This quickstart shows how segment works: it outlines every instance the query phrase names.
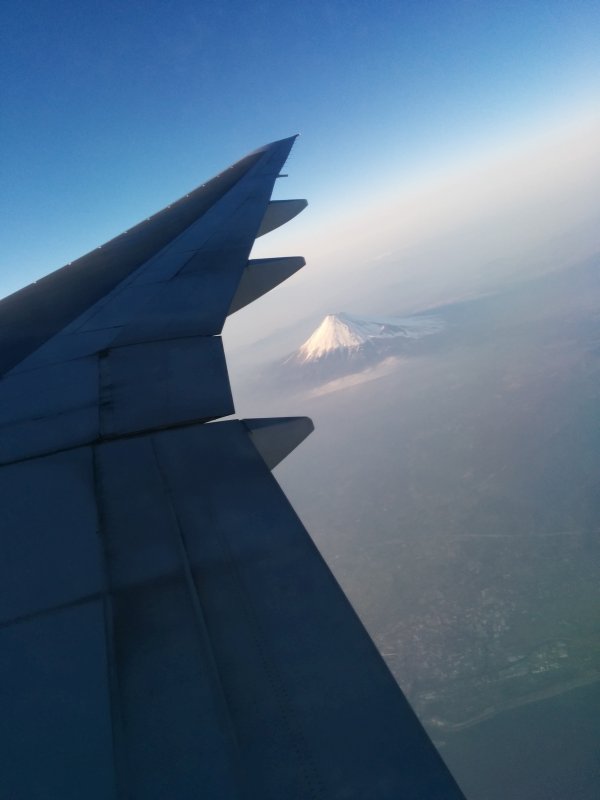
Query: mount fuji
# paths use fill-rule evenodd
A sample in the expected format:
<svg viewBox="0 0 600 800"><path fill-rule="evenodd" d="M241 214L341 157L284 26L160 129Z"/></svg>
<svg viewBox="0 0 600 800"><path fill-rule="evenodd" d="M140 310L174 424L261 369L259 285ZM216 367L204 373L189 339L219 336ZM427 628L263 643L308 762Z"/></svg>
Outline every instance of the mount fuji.
<svg viewBox="0 0 600 800"><path fill-rule="evenodd" d="M419 315L402 318L363 318L344 312L326 316L308 339L283 362L287 369L294 368L293 372L319 379L326 379L346 373L358 371L377 363L390 356L406 354L412 349L411 344L417 340L439 332L444 328L444 323L439 317L432 315Z"/></svg>

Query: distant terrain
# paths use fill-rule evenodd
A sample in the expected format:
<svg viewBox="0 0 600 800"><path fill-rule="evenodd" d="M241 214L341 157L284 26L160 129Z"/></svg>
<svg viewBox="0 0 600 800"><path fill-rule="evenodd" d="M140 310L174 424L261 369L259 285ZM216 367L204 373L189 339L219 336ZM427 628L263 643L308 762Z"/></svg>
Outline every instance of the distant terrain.
<svg viewBox="0 0 600 800"><path fill-rule="evenodd" d="M319 391L313 383L236 387L237 406L243 414L309 414L315 422L316 432L276 470L278 479L352 601L431 736L438 744L471 800L526 797L554 800L547 775L541 793L525 789L524 738L535 736L540 751L552 752L558 731L522 725L509 735L502 720L532 707L532 719L544 720L544 711L587 692L596 697L600 676L600 263L598 258L571 269L519 284L501 293L435 309L439 330L399 356L376 359L377 365L360 361L356 370L319 376ZM600 722L590 721L578 741L576 731L564 740L560 762L547 764L559 788L594 755L589 743L590 725L600 742ZM501 790L481 770L492 769L495 745L512 764L502 772ZM477 741L466 734L476 730L489 739L488 763L473 771Z"/></svg>

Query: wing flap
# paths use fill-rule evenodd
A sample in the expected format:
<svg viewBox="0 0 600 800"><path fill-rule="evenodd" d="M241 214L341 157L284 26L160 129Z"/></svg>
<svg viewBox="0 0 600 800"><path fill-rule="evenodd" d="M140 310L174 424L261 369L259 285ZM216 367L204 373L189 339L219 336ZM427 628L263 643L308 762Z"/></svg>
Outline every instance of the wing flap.
<svg viewBox="0 0 600 800"><path fill-rule="evenodd" d="M173 339L112 348L100 357L100 437L112 437L197 421L204 421L232 414L234 409L221 337L190 337L183 339Z"/></svg>
<svg viewBox="0 0 600 800"><path fill-rule="evenodd" d="M97 440L198 421L205 421L232 414L234 409L221 337L192 336L181 339L169 339L108 348L88 357L9 374L0 383L3 405L0 414L0 465L92 443Z"/></svg>

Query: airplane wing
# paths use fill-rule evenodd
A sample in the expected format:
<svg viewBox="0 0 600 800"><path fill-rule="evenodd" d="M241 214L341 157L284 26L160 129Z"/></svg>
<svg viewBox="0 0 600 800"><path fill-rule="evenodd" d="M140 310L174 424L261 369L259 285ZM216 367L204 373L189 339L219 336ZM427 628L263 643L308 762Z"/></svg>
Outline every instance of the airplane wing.
<svg viewBox="0 0 600 800"><path fill-rule="evenodd" d="M248 260L254 239L288 220L306 205L305 201L270 201L273 186L295 139L290 138L262 147L167 208L89 254L0 302L0 618L1 796L11 800L186 800L190 798L285 800L368 798L451 800L462 795L270 471L313 429L307 418L217 420L234 412L220 335L226 316L259 296L303 266L303 258Z"/></svg>

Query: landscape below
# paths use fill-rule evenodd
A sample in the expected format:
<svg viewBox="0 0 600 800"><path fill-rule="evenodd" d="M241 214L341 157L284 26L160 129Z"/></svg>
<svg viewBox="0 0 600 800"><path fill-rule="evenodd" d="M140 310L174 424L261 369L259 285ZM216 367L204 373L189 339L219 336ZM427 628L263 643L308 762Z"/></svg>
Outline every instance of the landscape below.
<svg viewBox="0 0 600 800"><path fill-rule="evenodd" d="M550 722L559 706L568 720L569 708L597 696L600 679L600 635L597 624L600 553L600 429L597 422L600 387L600 272L597 258L578 267L516 285L508 291L435 310L436 335L410 339L402 332L351 343L346 353L319 354L320 373L307 373L299 357L282 366L295 371L297 380L281 381L281 362L261 374L279 384L243 382L236 389L240 407L251 409L255 402L292 413L301 408L315 420L316 433L276 474L429 732L470 798L556 800L585 775L595 774L592 739L600 736L597 720L588 719L564 741L560 759L555 757L556 733ZM534 786L531 782L531 738L546 778ZM364 332L365 321L339 314L333 321ZM507 762L499 768L494 759L497 750Z"/></svg>

